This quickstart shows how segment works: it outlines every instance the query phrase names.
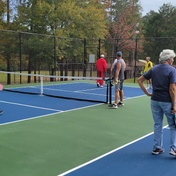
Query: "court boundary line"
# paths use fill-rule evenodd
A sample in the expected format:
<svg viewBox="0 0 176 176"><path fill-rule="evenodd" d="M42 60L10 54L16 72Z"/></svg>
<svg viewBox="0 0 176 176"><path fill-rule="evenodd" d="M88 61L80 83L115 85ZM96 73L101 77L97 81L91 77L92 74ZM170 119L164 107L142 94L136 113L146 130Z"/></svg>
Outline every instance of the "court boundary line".
<svg viewBox="0 0 176 176"><path fill-rule="evenodd" d="M154 132L150 132L152 133L149 133L137 139L130 142L119 147L104 154L89 161L80 165L69 170L58 175L56 176L64 176L79 169L88 165L107 156L128 146L135 143L136 142L137 142L149 136L154 134ZM164 129L168 127L169 126L167 125L162 128Z"/></svg>
<svg viewBox="0 0 176 176"><path fill-rule="evenodd" d="M18 103L11 102L9 101L10 102L6 101L1 101L0 99L0 102L4 103L9 104L20 106L29 107L39 109L49 110L59 112L57 111L62 111L60 110L49 108L45 108L43 107L30 105Z"/></svg>
<svg viewBox="0 0 176 176"><path fill-rule="evenodd" d="M31 117L24 119L18 120L11 122L4 123L0 124L0 126L2 126L16 123L26 121L40 118L52 115L61 114L62 113L66 113L72 111L83 109L96 106L102 105L104 103L100 103L98 104L85 106L83 107L71 109L63 111L61 110L56 111L58 112L52 113L51 113L43 115L32 117Z"/></svg>
<svg viewBox="0 0 176 176"><path fill-rule="evenodd" d="M41 118L43 117L57 114L64 113L77 110L83 109L91 107L98 106L103 104L105 103L97 103L99 104L90 105L78 108L66 110L67 111L58 110L57 109L55 113L51 113L43 115L32 117L31 117L24 119L18 120L11 122L4 123L0 124L0 126L12 124L25 121L36 119ZM146 94L134 97L127 97L123 100L125 101L126 100L138 98L145 96L147 95L144 95ZM10 104L14 104L18 105L17 104L22 106L26 106L23 104L10 102L4 101L0 101L0 102L9 104L12 103ZM34 107L36 106L32 106L30 107ZM44 108L43 108L43 109L47 110Z"/></svg>
<svg viewBox="0 0 176 176"><path fill-rule="evenodd" d="M40 109L49 110L53 110L57 111L55 113L51 113L43 115L32 117L31 117L24 119L18 120L11 122L4 123L0 124L0 126L12 124L25 121L30 120L31 120L44 117L47 116L58 114L66 112L74 111L87 108L97 106L105 104L103 103L97 103L99 104L90 105L78 108L66 110L67 111L58 110L47 108L38 107L39 110ZM12 104L20 106L24 106L33 108L37 108L36 106L22 104L20 103L16 103L5 101L1 101L0 99L0 102L8 104ZM131 97L127 97L123 100L125 101L126 100L138 98L145 96L147 95L139 95L141 96Z"/></svg>
<svg viewBox="0 0 176 176"><path fill-rule="evenodd" d="M98 88L90 89L79 90L73 91L69 90L59 89L45 88L47 90L53 90L57 92L61 92L72 93L72 92L77 93L91 95L102 96L100 97L105 97L107 96L103 94L91 93L85 91L90 91L95 90ZM102 89L105 87L101 88Z"/></svg>

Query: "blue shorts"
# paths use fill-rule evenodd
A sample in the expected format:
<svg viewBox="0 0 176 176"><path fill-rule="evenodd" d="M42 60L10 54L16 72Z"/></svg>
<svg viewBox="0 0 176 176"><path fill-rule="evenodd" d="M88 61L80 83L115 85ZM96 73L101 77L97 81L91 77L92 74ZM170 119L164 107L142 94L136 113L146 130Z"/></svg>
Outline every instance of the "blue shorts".
<svg viewBox="0 0 176 176"><path fill-rule="evenodd" d="M123 84L124 80L118 80L118 82L119 83L115 84L115 91L118 90L123 90Z"/></svg>

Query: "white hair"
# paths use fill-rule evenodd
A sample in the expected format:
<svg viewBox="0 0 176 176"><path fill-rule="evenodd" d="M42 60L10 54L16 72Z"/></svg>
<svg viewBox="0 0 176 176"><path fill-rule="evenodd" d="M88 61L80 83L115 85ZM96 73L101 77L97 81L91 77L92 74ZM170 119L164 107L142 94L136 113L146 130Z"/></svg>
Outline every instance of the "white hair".
<svg viewBox="0 0 176 176"><path fill-rule="evenodd" d="M165 49L160 53L159 58L160 56L159 61L160 62L167 61L168 60L175 57L176 55L174 51L169 49Z"/></svg>
<svg viewBox="0 0 176 176"><path fill-rule="evenodd" d="M104 54L101 54L100 57L103 58L105 57Z"/></svg>

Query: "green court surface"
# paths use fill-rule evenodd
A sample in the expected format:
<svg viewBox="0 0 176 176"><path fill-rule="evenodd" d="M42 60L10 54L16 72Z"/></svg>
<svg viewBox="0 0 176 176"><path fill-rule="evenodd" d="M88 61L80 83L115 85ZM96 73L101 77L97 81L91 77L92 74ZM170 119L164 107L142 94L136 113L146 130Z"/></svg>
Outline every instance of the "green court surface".
<svg viewBox="0 0 176 176"><path fill-rule="evenodd" d="M125 100L125 106L117 109L109 109L107 104L103 104L82 109L60 113L50 116L46 116L41 118L10 124L0 126L0 176L56 176L64 172L93 159L147 134L153 131L153 123L150 108L150 98L142 95L141 97ZM152 150L152 141L147 145L151 145Z"/></svg>

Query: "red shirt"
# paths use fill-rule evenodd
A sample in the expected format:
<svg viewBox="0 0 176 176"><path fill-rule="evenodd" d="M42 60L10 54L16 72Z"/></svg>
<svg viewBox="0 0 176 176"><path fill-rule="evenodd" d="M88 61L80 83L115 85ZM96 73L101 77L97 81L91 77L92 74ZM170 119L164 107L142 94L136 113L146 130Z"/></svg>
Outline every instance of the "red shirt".
<svg viewBox="0 0 176 176"><path fill-rule="evenodd" d="M99 58L96 63L96 67L97 71L102 72L106 72L107 68L107 64L105 59L103 58Z"/></svg>

